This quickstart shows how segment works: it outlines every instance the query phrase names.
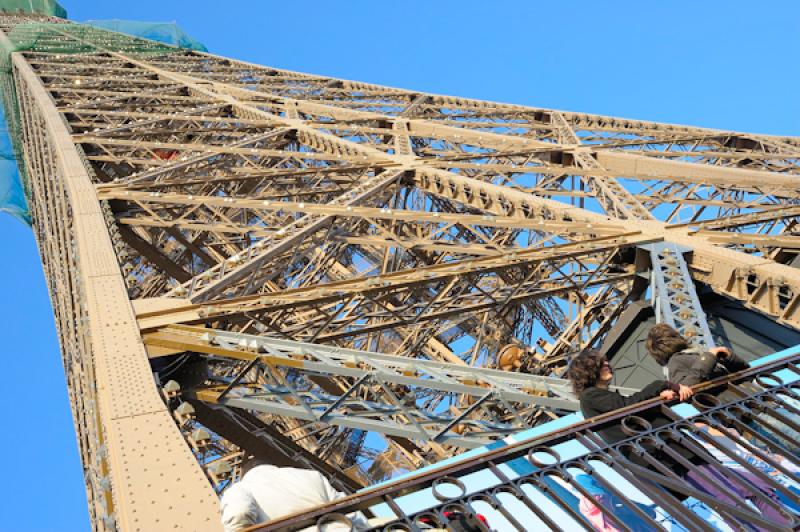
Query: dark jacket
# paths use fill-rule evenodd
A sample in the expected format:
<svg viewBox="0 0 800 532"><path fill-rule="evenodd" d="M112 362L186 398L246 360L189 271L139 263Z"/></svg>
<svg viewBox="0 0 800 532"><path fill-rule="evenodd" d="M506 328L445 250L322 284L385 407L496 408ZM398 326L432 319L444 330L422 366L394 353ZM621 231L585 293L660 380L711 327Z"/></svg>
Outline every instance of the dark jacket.
<svg viewBox="0 0 800 532"><path fill-rule="evenodd" d="M600 415L656 397L666 388L678 392L678 385L667 381L654 381L638 392L626 397L621 395L617 392L602 388L592 387L583 391L580 396L580 407L585 418ZM642 443L642 447L657 461L680 476L684 476L687 470L680 462L648 443ZM618 442L633 437L625 434L619 421L596 431L605 442L612 445ZM672 420L664 416L657 407L637 414L649 422L654 429L672 423ZM670 448L687 460L696 463L698 459L695 454L685 447L671 443ZM646 459L631 453L626 449L622 452L634 464L650 469L654 468ZM684 499L685 495L667 490L680 500Z"/></svg>
<svg viewBox="0 0 800 532"><path fill-rule="evenodd" d="M669 359L667 366L669 380L675 383L690 386L748 368L748 364L734 354L719 360L713 353L693 347L674 354Z"/></svg>
<svg viewBox="0 0 800 532"><path fill-rule="evenodd" d="M585 418L597 416L656 397L666 389L678 389L666 381L654 381L641 390L627 397L605 388L591 387L584 390L579 397L581 411ZM622 429L621 424L617 423L598 431L601 437L609 444L613 444L629 437Z"/></svg>

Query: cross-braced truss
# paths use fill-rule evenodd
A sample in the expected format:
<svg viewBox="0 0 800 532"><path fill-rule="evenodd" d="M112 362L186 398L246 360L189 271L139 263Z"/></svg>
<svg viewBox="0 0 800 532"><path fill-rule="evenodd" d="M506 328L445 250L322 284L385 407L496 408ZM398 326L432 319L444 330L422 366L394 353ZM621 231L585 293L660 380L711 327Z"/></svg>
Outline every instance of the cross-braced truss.
<svg viewBox="0 0 800 532"><path fill-rule="evenodd" d="M292 72L159 45L63 21L7 16L0 23L18 53L11 55L4 83L9 115L19 119L33 220L53 298L95 527L151 530L173 525L208 529L216 519L216 496L237 474L242 455L251 454L322 470L342 489L350 490L409 471L568 410L575 403L559 378L572 352L601 342L627 301L645 293L651 262L645 251L650 244L686 252L680 274L789 326L800 329L800 272L788 265L800 249L794 226L800 214L800 138L749 134L565 112L421 93ZM674 301L686 322L703 322L697 306ZM525 344L510 365L497 360L501 346ZM692 286L665 294L695 294Z"/></svg>

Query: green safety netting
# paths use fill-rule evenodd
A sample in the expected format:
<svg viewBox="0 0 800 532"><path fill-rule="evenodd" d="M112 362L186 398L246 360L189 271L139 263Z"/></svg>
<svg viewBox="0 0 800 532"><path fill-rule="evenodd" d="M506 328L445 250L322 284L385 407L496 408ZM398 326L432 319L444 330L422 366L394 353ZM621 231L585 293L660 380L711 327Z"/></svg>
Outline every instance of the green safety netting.
<svg viewBox="0 0 800 532"><path fill-rule="evenodd" d="M7 35L9 42L4 44L0 50L0 61L6 70L10 69L10 53L17 51L29 51L62 54L75 54L107 51L137 54L146 54L150 53L161 54L178 51L178 47L173 45L106 30L83 24L71 24L40 22L17 24Z"/></svg>
<svg viewBox="0 0 800 532"><path fill-rule="evenodd" d="M169 24L117 21L94 21L90 24L64 24L41 22L19 24L7 33L8 40L0 41L0 83L5 113L0 113L0 211L8 212L26 223L31 223L26 203L24 167L19 167L16 163L20 156L21 138L19 111L11 77L12 67L11 52L30 51L64 54L92 53L99 49L127 53L135 55L172 53L181 48L193 50L207 51L202 44L192 39L173 24ZM13 3L0 0L0 11L7 10L7 5ZM108 27L103 27L103 23L109 23Z"/></svg>
<svg viewBox="0 0 800 532"><path fill-rule="evenodd" d="M8 123L5 118L5 113L0 105L0 211L6 212L30 226L30 217L16 158L8 129Z"/></svg>
<svg viewBox="0 0 800 532"><path fill-rule="evenodd" d="M13 133L9 131L9 123L16 123L7 121L4 109L0 106L0 211L6 212L25 223L30 225L30 218L23 186L11 137ZM54 0L0 0L0 12L9 13L37 14L62 18L67 18L66 10ZM3 53L3 59L7 59L7 53Z"/></svg>
<svg viewBox="0 0 800 532"><path fill-rule="evenodd" d="M0 11L11 13L39 14L63 18L67 18L67 12L59 3L54 0L0 0Z"/></svg>
<svg viewBox="0 0 800 532"><path fill-rule="evenodd" d="M91 20L84 22L95 27L173 45L181 48L205 52L209 51L204 45L187 34L175 23L167 23L115 20Z"/></svg>

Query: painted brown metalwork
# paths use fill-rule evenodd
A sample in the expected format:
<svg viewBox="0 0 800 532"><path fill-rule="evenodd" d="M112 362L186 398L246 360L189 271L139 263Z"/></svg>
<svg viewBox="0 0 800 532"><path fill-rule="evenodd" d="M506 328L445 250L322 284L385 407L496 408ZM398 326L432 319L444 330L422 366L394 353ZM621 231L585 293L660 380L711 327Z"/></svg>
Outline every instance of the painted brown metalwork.
<svg viewBox="0 0 800 532"><path fill-rule="evenodd" d="M510 343L528 346L515 369L531 380L559 377L573 351L600 343L626 303L645 294L650 261L643 258L645 244L662 243L685 251L685 270L698 287L715 291L792 328L800 329L800 271L789 265L797 255L800 139L655 123L434 95L293 72L170 47L56 19L7 15L0 18L9 67L3 75L4 100L18 129L34 225L56 315L94 526L98 530L212 529L217 526L217 495L238 477L242 455L276 453L275 462L318 468L350 491L455 455L484 438L495 438L560 414L565 405L555 388L533 388L523 396L510 394L508 380L494 378L499 348ZM262 351L267 341L319 346L314 364L288 368L286 352L279 371ZM423 359L431 386L416 388L411 375L382 374L372 354ZM237 335L245 345L209 348L209 340L185 336L197 328L214 329L214 335ZM322 349L359 351L366 361L344 372ZM281 378L297 396L274 406ZM478 376L466 390L455 376L459 366ZM383 415L384 423L353 422L355 409L367 416ZM413 434L398 427L404 423L423 427ZM300 404L323 412L299 414ZM693 287L667 293L693 294Z"/></svg>

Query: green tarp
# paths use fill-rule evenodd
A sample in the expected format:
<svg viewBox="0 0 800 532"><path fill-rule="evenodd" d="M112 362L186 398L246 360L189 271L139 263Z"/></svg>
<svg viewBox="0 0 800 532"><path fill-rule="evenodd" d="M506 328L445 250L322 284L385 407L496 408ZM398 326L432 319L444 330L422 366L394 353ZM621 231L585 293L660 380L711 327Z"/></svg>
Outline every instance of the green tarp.
<svg viewBox="0 0 800 532"><path fill-rule="evenodd" d="M5 118L5 113L0 105L0 211L6 212L30 226L30 218L24 192L21 178L17 164L8 129L8 123Z"/></svg>
<svg viewBox="0 0 800 532"><path fill-rule="evenodd" d="M12 144L4 109L0 105L0 211L7 212L24 223L31 224L21 178ZM0 12L30 14L38 14L63 18L67 18L67 12L59 3L53 0L0 0Z"/></svg>
<svg viewBox="0 0 800 532"><path fill-rule="evenodd" d="M67 18L67 12L59 3L53 0L0 0L0 11L11 13L39 14L53 16L61 18Z"/></svg>
<svg viewBox="0 0 800 532"><path fill-rule="evenodd" d="M0 76L11 76L10 56L12 52L29 50L54 53L85 53L95 51L91 43L102 37L104 47L125 53L142 54L161 54L175 51L175 47L200 51L207 51L203 45L190 37L173 23L156 23L113 20L109 21L90 21L85 24L55 24L44 22L21 23L7 33L8 41L0 50ZM24 189L25 177L21 174L16 163L14 146L18 147L20 136L19 111L16 106L16 98L13 94L13 83L7 80L2 86L12 93L3 95L6 113L12 114L7 118L0 110L0 211L8 212L21 221L30 224L30 217L27 207ZM24 11L15 4L26 4L31 9L40 4L44 7L36 13L55 14L57 10L45 11L46 6L56 5L60 13L67 14L54 2L9 2L0 0L0 11L12 12ZM63 38L64 33L74 35L78 41ZM106 31L116 32L109 35Z"/></svg>

